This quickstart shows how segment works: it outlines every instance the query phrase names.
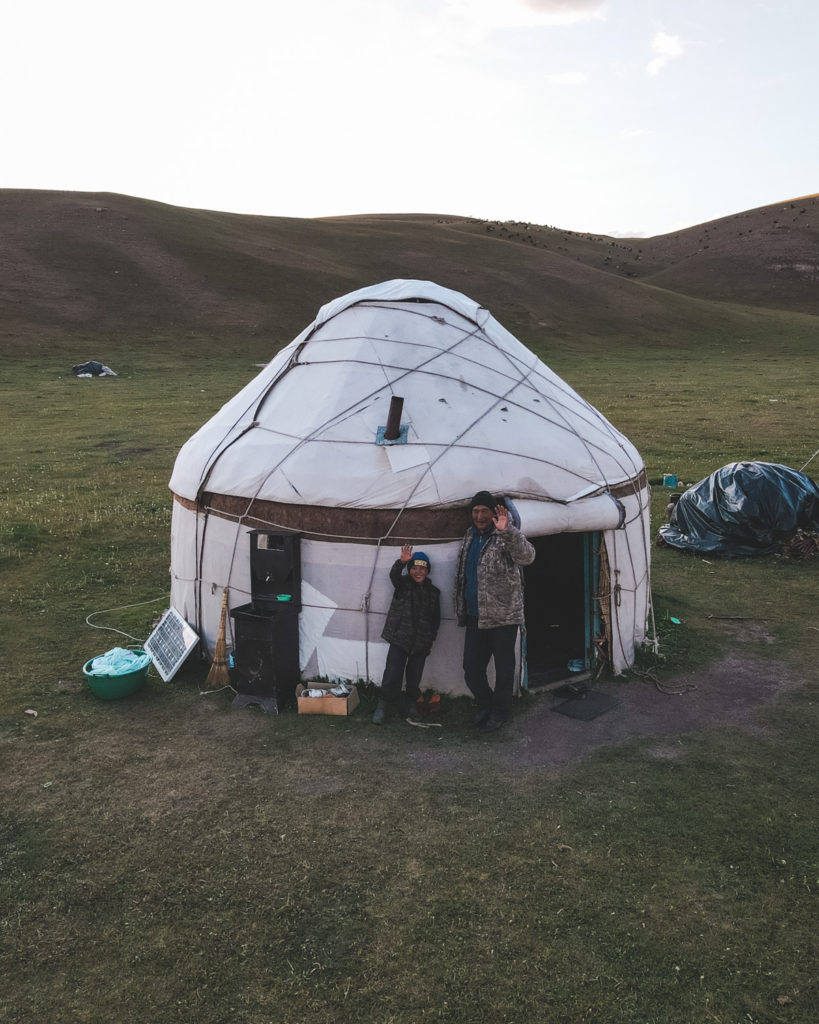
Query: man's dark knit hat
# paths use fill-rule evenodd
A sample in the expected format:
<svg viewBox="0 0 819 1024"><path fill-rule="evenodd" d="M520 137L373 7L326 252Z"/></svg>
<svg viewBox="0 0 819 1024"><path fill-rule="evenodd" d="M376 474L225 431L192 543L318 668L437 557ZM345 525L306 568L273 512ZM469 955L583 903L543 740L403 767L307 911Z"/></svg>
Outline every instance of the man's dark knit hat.
<svg viewBox="0 0 819 1024"><path fill-rule="evenodd" d="M483 490L475 494L471 502L471 508L475 508L477 506L484 506L492 510L496 507L498 501L489 491Z"/></svg>

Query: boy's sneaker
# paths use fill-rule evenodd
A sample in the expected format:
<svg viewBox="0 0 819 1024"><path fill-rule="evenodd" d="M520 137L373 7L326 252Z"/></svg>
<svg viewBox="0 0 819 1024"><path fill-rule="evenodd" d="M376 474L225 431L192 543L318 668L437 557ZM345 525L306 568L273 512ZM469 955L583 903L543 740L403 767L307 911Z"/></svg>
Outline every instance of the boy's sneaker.
<svg viewBox="0 0 819 1024"><path fill-rule="evenodd" d="M387 706L385 701L379 699L377 706L372 719L373 724L381 725L385 722L387 715Z"/></svg>
<svg viewBox="0 0 819 1024"><path fill-rule="evenodd" d="M490 709L487 708L483 708L477 711L473 719L473 726L482 730L486 725L491 715Z"/></svg>
<svg viewBox="0 0 819 1024"><path fill-rule="evenodd" d="M413 704L408 711L405 719L408 724L416 726L424 726L423 719L416 706Z"/></svg>

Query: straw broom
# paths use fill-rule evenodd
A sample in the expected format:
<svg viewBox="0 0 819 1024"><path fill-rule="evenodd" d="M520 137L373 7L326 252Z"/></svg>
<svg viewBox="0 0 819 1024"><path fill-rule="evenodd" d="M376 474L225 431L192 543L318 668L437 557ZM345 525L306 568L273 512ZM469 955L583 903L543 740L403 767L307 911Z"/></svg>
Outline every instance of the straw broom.
<svg viewBox="0 0 819 1024"><path fill-rule="evenodd" d="M230 686L228 667L226 645L226 627L228 596L228 589L224 588L219 629L214 651L212 664L206 679L206 684L217 687Z"/></svg>

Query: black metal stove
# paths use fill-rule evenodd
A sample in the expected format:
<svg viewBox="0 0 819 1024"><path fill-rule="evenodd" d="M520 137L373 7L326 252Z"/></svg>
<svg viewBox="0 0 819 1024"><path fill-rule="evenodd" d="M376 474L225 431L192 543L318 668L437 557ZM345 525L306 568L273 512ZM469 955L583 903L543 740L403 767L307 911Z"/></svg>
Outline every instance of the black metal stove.
<svg viewBox="0 0 819 1024"><path fill-rule="evenodd" d="M256 703L267 711L277 712L280 707L296 704L295 690L300 678L299 653L299 615L301 604L300 534L254 530L249 532L250 542L251 602L232 609L234 647L231 679L238 693L233 703L237 708Z"/></svg>

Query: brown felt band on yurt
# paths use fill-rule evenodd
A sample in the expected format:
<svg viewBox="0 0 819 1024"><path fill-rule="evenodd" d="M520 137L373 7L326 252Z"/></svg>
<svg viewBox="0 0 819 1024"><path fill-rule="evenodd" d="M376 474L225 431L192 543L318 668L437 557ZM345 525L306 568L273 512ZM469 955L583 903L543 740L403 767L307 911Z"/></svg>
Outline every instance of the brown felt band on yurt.
<svg viewBox="0 0 819 1024"><path fill-rule="evenodd" d="M469 522L469 508L467 504L438 508L406 508L395 523L399 509L361 509L341 507L315 506L258 500L218 494L205 494L200 504L175 494L173 499L190 511L206 511L223 519L241 522L252 528L273 528L277 530L298 532L319 539L374 545L388 536L394 542L417 542L422 536L425 544L444 543L461 539ZM612 497L621 499L642 491L648 485L644 468L633 478L607 489Z"/></svg>

